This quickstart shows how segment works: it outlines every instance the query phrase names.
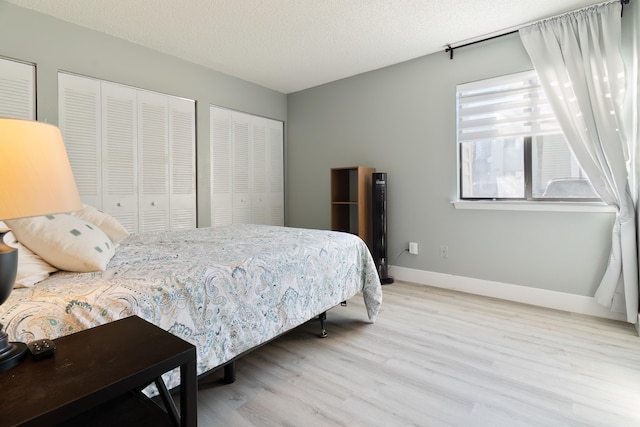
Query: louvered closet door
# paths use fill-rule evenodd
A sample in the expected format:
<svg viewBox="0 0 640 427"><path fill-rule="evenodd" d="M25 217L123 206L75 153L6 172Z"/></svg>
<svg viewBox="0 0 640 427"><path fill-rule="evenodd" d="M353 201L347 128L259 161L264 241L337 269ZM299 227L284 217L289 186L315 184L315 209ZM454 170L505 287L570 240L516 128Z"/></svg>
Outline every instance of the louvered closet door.
<svg viewBox="0 0 640 427"><path fill-rule="evenodd" d="M102 161L103 197L103 209L119 221L130 233L137 233L139 229L138 216L137 177L137 91L131 88L110 83L102 82Z"/></svg>
<svg viewBox="0 0 640 427"><path fill-rule="evenodd" d="M29 120L35 120L36 116L35 103L35 75L36 71L34 65L0 58L0 117L15 118Z"/></svg>
<svg viewBox="0 0 640 427"><path fill-rule="evenodd" d="M268 202L269 224L284 226L284 139L283 122L274 120L267 120L268 132L268 142L267 147L268 159L268 168L267 173L269 177L268 188Z"/></svg>
<svg viewBox="0 0 640 427"><path fill-rule="evenodd" d="M233 219L232 156L232 112L226 109L210 106L210 146L211 154L210 159L211 175L210 179L211 191L211 225L214 226L232 225Z"/></svg>
<svg viewBox="0 0 640 427"><path fill-rule="evenodd" d="M268 180L267 133L267 119L259 117L253 117L252 124L251 155L251 169L252 173L251 198L252 222L258 224L269 224L268 205L268 190L269 184Z"/></svg>
<svg viewBox="0 0 640 427"><path fill-rule="evenodd" d="M65 73L58 73L58 96L59 126L61 131L78 190L83 202L100 210L103 209L102 196L102 182L101 119L101 83L97 80L81 77Z"/></svg>
<svg viewBox="0 0 640 427"><path fill-rule="evenodd" d="M196 228L196 189L195 124L195 101L179 98L169 97L169 126L170 190L170 230Z"/></svg>
<svg viewBox="0 0 640 427"><path fill-rule="evenodd" d="M155 93L143 91L138 91L138 141L139 215L140 220L139 229L141 233L155 231L169 230L169 186L168 101L167 96Z"/></svg>
<svg viewBox="0 0 640 427"><path fill-rule="evenodd" d="M253 222L252 208L251 203L251 160L252 116L247 114L234 112L232 116L233 122L233 199L233 224L248 224Z"/></svg>
<svg viewBox="0 0 640 427"><path fill-rule="evenodd" d="M210 110L211 160L211 225L216 226L237 223L252 223L280 225L284 224L283 122L211 106Z"/></svg>

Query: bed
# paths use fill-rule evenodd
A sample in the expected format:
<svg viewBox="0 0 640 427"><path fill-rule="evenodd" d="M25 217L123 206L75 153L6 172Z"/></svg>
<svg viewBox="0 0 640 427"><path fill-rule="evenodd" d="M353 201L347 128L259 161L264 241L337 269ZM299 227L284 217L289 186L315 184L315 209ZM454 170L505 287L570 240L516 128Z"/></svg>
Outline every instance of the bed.
<svg viewBox="0 0 640 427"><path fill-rule="evenodd" d="M261 225L232 225L232 226L152 233L128 236L119 242L103 271L82 273L58 271L36 284L15 289L0 309L0 320L11 341L26 342L41 338L55 338L132 315L136 315L195 345L197 349L197 373L203 375L223 366L243 354L308 321L360 293L363 297L369 321L374 323L382 302L381 286L375 266L367 247L361 239L348 233ZM179 375L175 372L164 379L170 389L179 383Z"/></svg>

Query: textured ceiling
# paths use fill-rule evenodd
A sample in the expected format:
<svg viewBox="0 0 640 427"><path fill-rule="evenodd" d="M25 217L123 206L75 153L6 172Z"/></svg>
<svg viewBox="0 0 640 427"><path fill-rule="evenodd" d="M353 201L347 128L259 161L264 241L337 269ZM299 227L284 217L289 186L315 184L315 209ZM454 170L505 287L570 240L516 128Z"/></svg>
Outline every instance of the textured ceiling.
<svg viewBox="0 0 640 427"><path fill-rule="evenodd" d="M12 3L139 44L284 93L289 93L408 60L442 50L444 46L468 40L601 2L602 0L302 0L6 0Z"/></svg>

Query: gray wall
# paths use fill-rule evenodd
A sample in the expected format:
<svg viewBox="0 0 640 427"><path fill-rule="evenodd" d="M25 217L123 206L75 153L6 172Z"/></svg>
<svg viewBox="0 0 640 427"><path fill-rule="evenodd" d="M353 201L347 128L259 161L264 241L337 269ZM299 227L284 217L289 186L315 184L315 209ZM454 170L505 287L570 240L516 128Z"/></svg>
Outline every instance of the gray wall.
<svg viewBox="0 0 640 427"><path fill-rule="evenodd" d="M372 166L389 174L389 256L392 261L413 240L420 244L420 255L402 254L394 264L403 267L523 285L591 296L608 260L611 214L456 210L450 203L456 193L455 124L455 84L528 69L532 67L517 37L510 36L457 51L452 62L443 52L286 96L282 94L133 44L48 17L0 0L0 55L36 63L38 76L38 119L57 124L57 70L63 70L197 100L198 216L200 226L209 226L209 104L214 104L288 122L286 146L287 225L330 229L329 172L330 167L361 165ZM439 245L449 245L449 259L439 258ZM636 8L633 1L625 10Z"/></svg>
<svg viewBox="0 0 640 427"><path fill-rule="evenodd" d="M610 245L612 213L539 212L458 210L450 203L457 195L455 84L531 69L532 65L517 34L457 50L452 60L443 52L288 95L288 211L289 225L313 228L330 228L330 168L357 165L371 166L388 173L388 215L389 261L396 266L552 290L592 297L606 266ZM394 262L410 240L419 242L419 255L403 254ZM440 258L439 245L448 245L449 258Z"/></svg>
<svg viewBox="0 0 640 427"><path fill-rule="evenodd" d="M197 126L198 226L210 226L209 111L209 105L213 104L254 114L284 121L287 113L286 96L280 93L140 46L31 11L0 0L0 55L37 64L37 120L57 124L57 71L63 70L132 86L197 100Z"/></svg>

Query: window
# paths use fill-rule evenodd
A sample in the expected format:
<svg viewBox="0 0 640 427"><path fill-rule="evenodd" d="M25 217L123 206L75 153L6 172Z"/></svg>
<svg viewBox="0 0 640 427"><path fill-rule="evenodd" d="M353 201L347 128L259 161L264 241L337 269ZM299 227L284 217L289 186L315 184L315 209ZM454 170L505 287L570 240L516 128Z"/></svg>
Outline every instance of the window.
<svg viewBox="0 0 640 427"><path fill-rule="evenodd" d="M597 195L571 151L539 83L535 70L465 84L457 85L459 188L459 199L570 200L599 200Z"/></svg>

